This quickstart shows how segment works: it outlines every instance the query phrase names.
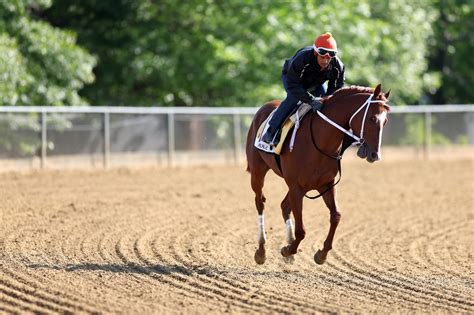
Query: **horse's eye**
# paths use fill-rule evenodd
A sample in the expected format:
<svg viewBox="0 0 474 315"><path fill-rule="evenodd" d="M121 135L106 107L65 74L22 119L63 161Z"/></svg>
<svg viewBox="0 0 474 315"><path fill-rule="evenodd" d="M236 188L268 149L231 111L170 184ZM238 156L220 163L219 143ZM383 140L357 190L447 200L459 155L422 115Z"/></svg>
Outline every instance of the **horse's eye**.
<svg viewBox="0 0 474 315"><path fill-rule="evenodd" d="M375 116L373 116L369 119L373 122L377 122L375 121L377 120Z"/></svg>

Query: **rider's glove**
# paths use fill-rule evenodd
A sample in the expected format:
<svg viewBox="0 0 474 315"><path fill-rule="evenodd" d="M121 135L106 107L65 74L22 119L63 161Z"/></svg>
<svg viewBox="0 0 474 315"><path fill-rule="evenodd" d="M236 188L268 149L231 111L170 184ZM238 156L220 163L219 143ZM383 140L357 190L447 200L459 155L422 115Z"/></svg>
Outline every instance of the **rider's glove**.
<svg viewBox="0 0 474 315"><path fill-rule="evenodd" d="M320 111L323 107L322 100L323 99L319 97L315 97L310 103L311 106L313 110L313 112Z"/></svg>

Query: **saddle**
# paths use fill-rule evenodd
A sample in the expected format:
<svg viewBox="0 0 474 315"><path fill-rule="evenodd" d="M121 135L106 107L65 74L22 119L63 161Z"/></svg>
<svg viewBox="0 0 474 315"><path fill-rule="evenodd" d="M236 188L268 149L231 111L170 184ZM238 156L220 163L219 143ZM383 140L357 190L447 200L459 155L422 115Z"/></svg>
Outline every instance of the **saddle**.
<svg viewBox="0 0 474 315"><path fill-rule="evenodd" d="M276 110L276 108L271 112L267 119L263 121L259 128L254 142L254 146L260 150L270 153L275 153L273 154L279 155L283 147L283 144L291 129L294 127L291 138L290 145L289 143L290 152L293 150L294 140L301 120L304 116L307 113L312 109L310 105L305 103L301 103L293 114L288 117L283 124L282 128L277 132L280 136L277 143L273 146L261 141L262 135L266 132L269 127L268 123Z"/></svg>

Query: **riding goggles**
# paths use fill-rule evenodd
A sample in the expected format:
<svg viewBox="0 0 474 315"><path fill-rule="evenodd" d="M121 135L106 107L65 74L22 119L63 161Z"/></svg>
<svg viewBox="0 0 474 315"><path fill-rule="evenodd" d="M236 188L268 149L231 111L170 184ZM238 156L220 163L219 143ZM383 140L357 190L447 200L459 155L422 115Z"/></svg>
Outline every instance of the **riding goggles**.
<svg viewBox="0 0 474 315"><path fill-rule="evenodd" d="M324 56L328 55L332 58L336 56L337 52L338 51L331 50L324 48L318 47L320 48L316 47L315 48L316 51L319 55Z"/></svg>

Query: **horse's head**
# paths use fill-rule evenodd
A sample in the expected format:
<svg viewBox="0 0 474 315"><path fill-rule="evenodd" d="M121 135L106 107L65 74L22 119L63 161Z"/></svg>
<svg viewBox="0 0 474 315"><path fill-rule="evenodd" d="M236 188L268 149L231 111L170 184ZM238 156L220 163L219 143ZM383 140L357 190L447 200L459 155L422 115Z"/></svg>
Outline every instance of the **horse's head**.
<svg viewBox="0 0 474 315"><path fill-rule="evenodd" d="M390 109L389 105L387 104L390 91L386 93L382 92L381 88L381 84L378 84L373 93L366 102L367 104L361 107L359 112L355 113L351 120L354 118L354 126L353 130L360 135L361 141L357 154L360 158L367 159L368 162L372 163L381 159L381 150L382 132L384 127L388 120L387 116Z"/></svg>

